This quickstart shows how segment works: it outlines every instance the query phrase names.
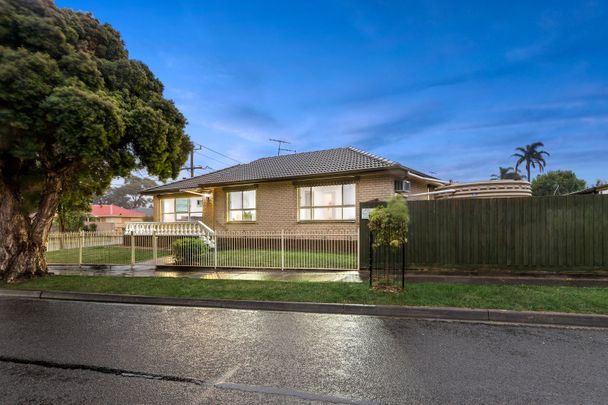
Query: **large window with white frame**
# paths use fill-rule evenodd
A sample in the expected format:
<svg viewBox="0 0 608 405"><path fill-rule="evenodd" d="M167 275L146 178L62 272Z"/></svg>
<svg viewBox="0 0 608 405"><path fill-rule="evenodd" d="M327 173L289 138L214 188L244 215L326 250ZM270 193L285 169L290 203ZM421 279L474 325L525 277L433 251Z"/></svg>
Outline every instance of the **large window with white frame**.
<svg viewBox="0 0 608 405"><path fill-rule="evenodd" d="M227 192L227 197L228 213L227 220L230 222L252 222L256 221L256 189L251 190L247 190L231 191Z"/></svg>
<svg viewBox="0 0 608 405"><path fill-rule="evenodd" d="M166 198L162 199L161 212L161 222L177 222L198 221L202 221L203 217L203 205L201 197L195 197L191 198Z"/></svg>
<svg viewBox="0 0 608 405"><path fill-rule="evenodd" d="M354 221L356 218L356 188L355 184L342 184L338 185L311 186L303 187L298 187L298 217L299 221Z"/></svg>

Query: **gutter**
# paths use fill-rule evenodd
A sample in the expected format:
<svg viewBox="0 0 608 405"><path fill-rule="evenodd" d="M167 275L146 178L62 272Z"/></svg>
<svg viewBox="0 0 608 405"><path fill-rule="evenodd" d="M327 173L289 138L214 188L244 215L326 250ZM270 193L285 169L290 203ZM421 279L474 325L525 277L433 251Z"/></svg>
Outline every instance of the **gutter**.
<svg viewBox="0 0 608 405"><path fill-rule="evenodd" d="M408 194L407 197L429 196L432 195L450 193L454 193L458 190L452 189L448 189L444 190L429 192L413 194Z"/></svg>
<svg viewBox="0 0 608 405"><path fill-rule="evenodd" d="M422 180L435 185L442 186L449 184L448 182L443 181L433 178L422 176L415 174L408 170L408 176L416 178L420 180Z"/></svg>
<svg viewBox="0 0 608 405"><path fill-rule="evenodd" d="M396 165L379 168L373 168L355 171L346 171L330 173L323 173L305 176L299 175L262 179L253 179L230 182L221 182L205 184L199 184L198 186L202 188L234 186L284 181L292 181L300 179L309 180L328 179L346 176L356 176L362 174L367 174L388 171L396 169L403 170L406 174L410 172L401 165ZM169 194L177 192L184 192L185 189L173 188L169 189L156 190L152 189L144 190L139 194L146 195L156 195ZM437 182L437 179L428 179L429 182ZM155 186L158 187L162 187L170 184ZM175 182L182 181L183 180L179 180Z"/></svg>
<svg viewBox="0 0 608 405"><path fill-rule="evenodd" d="M210 193L201 193L194 191L193 191L190 189L181 189L177 191L195 195L208 198L212 196L211 195Z"/></svg>

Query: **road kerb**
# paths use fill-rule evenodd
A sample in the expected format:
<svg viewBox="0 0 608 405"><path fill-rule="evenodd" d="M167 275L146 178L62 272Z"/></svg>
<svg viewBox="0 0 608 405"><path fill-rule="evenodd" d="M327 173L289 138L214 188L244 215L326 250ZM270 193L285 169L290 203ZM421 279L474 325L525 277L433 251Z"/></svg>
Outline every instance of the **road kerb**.
<svg viewBox="0 0 608 405"><path fill-rule="evenodd" d="M27 298L40 298L42 293L42 291L23 290L1 289L0 290L0 297Z"/></svg>
<svg viewBox="0 0 608 405"><path fill-rule="evenodd" d="M608 315L583 314L533 311L520 311L489 309L476 309L449 307L436 307L381 305L271 301L204 299L141 296L53 291L36 291L0 289L0 297L8 297L35 298L51 300L81 301L107 303L112 303L216 308L251 310L261 310L334 314L382 316L416 319L424 319L531 324L596 327L608 328Z"/></svg>

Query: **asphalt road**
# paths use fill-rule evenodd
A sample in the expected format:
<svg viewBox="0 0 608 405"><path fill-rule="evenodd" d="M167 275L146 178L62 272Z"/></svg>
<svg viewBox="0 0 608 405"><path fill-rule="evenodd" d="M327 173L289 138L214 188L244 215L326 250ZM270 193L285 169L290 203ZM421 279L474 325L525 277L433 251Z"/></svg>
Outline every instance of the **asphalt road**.
<svg viewBox="0 0 608 405"><path fill-rule="evenodd" d="M608 399L608 330L552 328L418 321L377 317L90 303L1 298L0 303L0 403L243 403L531 403L606 403Z"/></svg>

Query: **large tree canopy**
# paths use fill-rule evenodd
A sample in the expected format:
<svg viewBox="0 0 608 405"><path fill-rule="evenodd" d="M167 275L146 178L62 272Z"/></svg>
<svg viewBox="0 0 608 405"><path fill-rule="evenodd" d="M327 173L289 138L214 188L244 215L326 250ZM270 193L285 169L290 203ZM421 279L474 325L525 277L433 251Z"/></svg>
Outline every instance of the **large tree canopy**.
<svg viewBox="0 0 608 405"><path fill-rule="evenodd" d="M163 86L144 63L130 59L119 34L109 24L102 24L91 15L57 8L51 0L0 0L0 276L10 281L22 276L46 273L44 246L52 220L62 199L89 198L107 188L113 177L127 175L137 167L146 168L149 173L163 179L177 176L192 146L184 131L186 120L172 102L163 97Z"/></svg>
<svg viewBox="0 0 608 405"><path fill-rule="evenodd" d="M132 175L125 178L124 184L109 189L104 195L97 197L93 200L93 203L98 204L112 204L131 209L150 206L152 198L148 196L140 194L144 190L158 185L158 183L150 178L140 177Z"/></svg>
<svg viewBox="0 0 608 405"><path fill-rule="evenodd" d="M551 171L545 174L537 176L531 183L533 195L538 196L564 195L585 189L586 185L586 181L582 179L577 178L574 172L567 170L557 170L555 171Z"/></svg>

